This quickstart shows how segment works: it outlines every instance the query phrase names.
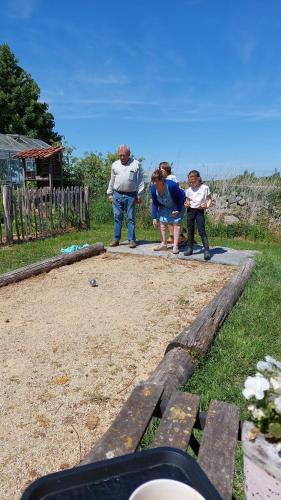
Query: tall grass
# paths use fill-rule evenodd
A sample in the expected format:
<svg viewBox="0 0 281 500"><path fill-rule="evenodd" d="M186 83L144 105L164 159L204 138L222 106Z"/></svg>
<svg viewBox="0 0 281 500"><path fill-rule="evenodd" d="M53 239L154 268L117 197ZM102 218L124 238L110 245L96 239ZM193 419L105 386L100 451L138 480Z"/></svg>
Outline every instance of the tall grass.
<svg viewBox="0 0 281 500"><path fill-rule="evenodd" d="M278 237L276 233L269 229L268 225L264 223L257 224L253 224L242 222L231 224L226 225L221 222L217 223L211 222L207 216L206 219L206 226L207 234L212 237L229 238L241 238L246 240L257 241L263 241L274 242L278 241Z"/></svg>

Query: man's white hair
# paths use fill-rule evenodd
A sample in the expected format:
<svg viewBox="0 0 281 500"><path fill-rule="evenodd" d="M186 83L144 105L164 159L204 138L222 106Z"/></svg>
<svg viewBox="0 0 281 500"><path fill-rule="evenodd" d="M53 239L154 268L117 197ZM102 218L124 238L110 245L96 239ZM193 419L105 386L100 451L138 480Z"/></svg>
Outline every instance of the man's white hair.
<svg viewBox="0 0 281 500"><path fill-rule="evenodd" d="M124 144L122 144L118 146L118 151L117 149L118 153L119 153L121 149L124 149L128 151L129 155L131 154L130 147L129 149L128 145Z"/></svg>

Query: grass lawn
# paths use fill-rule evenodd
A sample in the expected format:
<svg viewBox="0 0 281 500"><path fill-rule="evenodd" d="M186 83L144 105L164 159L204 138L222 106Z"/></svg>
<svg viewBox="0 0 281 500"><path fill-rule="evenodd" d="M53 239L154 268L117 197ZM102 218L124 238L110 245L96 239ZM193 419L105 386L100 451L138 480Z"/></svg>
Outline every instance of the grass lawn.
<svg viewBox="0 0 281 500"><path fill-rule="evenodd" d="M210 400L215 399L221 400L239 405L241 409L241 419L247 419L247 404L242 395L241 391L246 377L255 373L256 362L268 354L281 360L281 331L280 327L281 309L281 273L280 244L253 243L231 240L216 240L212 243L235 248L259 250L261 254L257 259L257 266L242 296L221 328L207 357L201 360L199 368L184 388L184 390L202 395L201 403L203 412L207 409ZM244 499L243 486L242 458L241 449L238 449L237 458L234 496L238 499Z"/></svg>
<svg viewBox="0 0 281 500"><path fill-rule="evenodd" d="M97 242L102 242L107 246L112 239L113 235L113 224L104 224L95 226L90 231L73 232L67 233L54 237L33 241L26 243L15 244L11 246L0 247L0 275L12 270L56 255L60 255L60 249L75 244L76 245L87 243L91 244ZM152 229L144 229L138 231L138 238L152 240L158 238L158 233ZM124 231L123 236L126 240L126 232Z"/></svg>
<svg viewBox="0 0 281 500"><path fill-rule="evenodd" d="M201 404L201 410L206 410L211 399L217 399L236 404L240 406L242 419L247 418L247 405L242 396L241 392L245 378L249 375L255 373L256 362L268 354L281 360L281 341L280 328L281 306L281 257L280 243L253 242L230 239L216 239L211 240L212 245L228 246L234 248L256 250L261 252L257 259L257 266L242 296L221 328L207 357L200 360L199 368L183 389L202 395ZM0 274L36 261L41 260L60 253L60 248L75 244L92 243L100 241L107 245L112 237L112 224L104 224L87 231L65 234L54 238L6 247L0 248ZM234 494L237 499L244 499L241 451L238 450L237 469ZM138 238L152 240L157 238L158 234L153 230L138 229Z"/></svg>

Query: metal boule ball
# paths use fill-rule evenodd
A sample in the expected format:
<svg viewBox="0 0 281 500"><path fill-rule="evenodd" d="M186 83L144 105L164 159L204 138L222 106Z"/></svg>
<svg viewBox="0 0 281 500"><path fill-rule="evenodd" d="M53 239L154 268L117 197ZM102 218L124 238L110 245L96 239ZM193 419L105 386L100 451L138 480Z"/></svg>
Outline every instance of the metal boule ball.
<svg viewBox="0 0 281 500"><path fill-rule="evenodd" d="M90 285L93 287L99 286L97 284L97 283L95 279L91 279L90 281Z"/></svg>

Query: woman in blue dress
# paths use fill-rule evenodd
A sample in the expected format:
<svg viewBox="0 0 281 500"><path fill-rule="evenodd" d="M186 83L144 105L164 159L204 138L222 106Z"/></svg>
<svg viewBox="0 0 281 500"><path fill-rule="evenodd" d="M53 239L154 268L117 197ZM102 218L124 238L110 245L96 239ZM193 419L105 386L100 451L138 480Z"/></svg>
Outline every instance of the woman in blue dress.
<svg viewBox="0 0 281 500"><path fill-rule="evenodd" d="M178 245L181 229L181 223L185 212L184 203L186 198L185 193L176 182L164 178L163 172L159 169L156 169L152 175L151 180L152 210L153 227L156 228L160 227L161 243L154 250L167 250L167 225L172 224L174 228L174 238L173 253L175 254L179 253Z"/></svg>

